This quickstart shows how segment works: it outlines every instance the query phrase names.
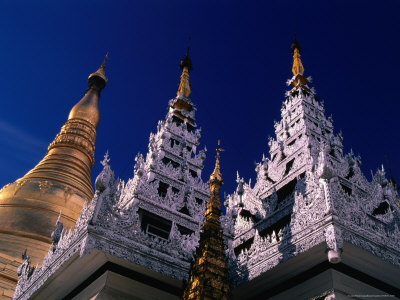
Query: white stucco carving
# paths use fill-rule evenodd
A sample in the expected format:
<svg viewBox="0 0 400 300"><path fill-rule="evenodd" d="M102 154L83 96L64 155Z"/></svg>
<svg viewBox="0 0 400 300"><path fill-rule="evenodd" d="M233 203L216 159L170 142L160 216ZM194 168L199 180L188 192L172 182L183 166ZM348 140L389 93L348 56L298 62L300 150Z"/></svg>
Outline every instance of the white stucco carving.
<svg viewBox="0 0 400 300"><path fill-rule="evenodd" d="M339 262L344 241L364 249L385 260L400 266L399 236L400 214L398 203L398 195L393 185L386 179L385 170L380 168L369 182L360 170L361 158L352 152L343 156L343 138L341 133L334 135L332 117L326 118L324 104L315 97L315 90L303 85L288 91L281 110L282 119L274 124L276 137L269 139L269 155L263 157L256 167L257 178L254 187L245 183L243 194L239 197L237 190L226 198L226 215L222 217L229 257L231 277L236 285L256 277L284 261L321 243L325 243L327 255L331 263ZM244 182L244 178L238 178L238 182ZM287 82L291 84L294 78Z"/></svg>

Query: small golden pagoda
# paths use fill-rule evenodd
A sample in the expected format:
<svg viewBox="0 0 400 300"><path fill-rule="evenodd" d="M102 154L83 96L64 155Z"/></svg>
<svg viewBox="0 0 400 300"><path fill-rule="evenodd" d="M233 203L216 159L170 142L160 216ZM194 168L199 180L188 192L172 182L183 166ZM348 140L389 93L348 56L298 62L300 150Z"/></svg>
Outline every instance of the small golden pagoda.
<svg viewBox="0 0 400 300"><path fill-rule="evenodd" d="M50 145L44 158L31 170L23 177L3 187L0 191L0 299L8 299L12 296L17 280L16 268L21 262L21 255L26 248L33 265L40 264L48 250L51 243L51 233L54 229L56 221L61 210L62 214L61 219L65 227L69 228L74 226L85 201L90 201L94 193L91 181L91 171L94 161L96 130L99 120L98 102L101 90L105 87L107 80L105 74L105 67L107 56L98 70L90 75L88 79L88 88L83 98L71 109L68 119Z"/></svg>
<svg viewBox="0 0 400 300"><path fill-rule="evenodd" d="M224 248L224 244L222 236L222 228L220 224L221 208L221 204L219 196L220 187L222 186L223 181L220 169L219 159L220 153L223 149L219 148L217 150L216 162L214 170L210 177L209 184L211 193L210 200L206 203L205 221L201 229L199 245L196 251L195 261L192 264L189 275L189 280L185 289L182 299L187 300L191 299L202 300L226 300L231 298L231 288L227 276L227 265Z"/></svg>

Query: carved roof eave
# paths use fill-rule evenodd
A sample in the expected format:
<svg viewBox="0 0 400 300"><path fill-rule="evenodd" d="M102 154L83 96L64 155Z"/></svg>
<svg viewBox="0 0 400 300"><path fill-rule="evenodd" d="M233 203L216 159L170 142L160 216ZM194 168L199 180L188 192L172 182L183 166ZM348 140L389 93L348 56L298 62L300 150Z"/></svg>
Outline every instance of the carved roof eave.
<svg viewBox="0 0 400 300"><path fill-rule="evenodd" d="M371 257L375 256L376 263L372 265L369 269L372 275L376 276L376 271L373 266L386 262L385 266L391 268L393 273L400 271L400 264L397 259L400 255L399 249L388 247L378 242L368 233L360 234L351 229L340 224L338 219L327 216L324 220L307 229L302 232L296 233L281 242L276 242L267 247L262 251L258 251L256 256L247 260L245 272L240 272L240 266L236 270L233 268L230 273L236 287L248 281L257 280L262 274L265 278L270 278L270 276L265 276L269 271L304 252L310 252L313 248L318 249L313 256L314 264L318 260L325 261L326 257L324 250L327 246L326 236L325 235L326 231L329 227L334 226L340 231L343 238L342 245L344 249L343 254L346 258L347 263L359 260L359 256L346 256L350 252L345 250L351 248L354 255L354 250L360 253L367 253ZM295 251L286 252L284 248L291 248ZM367 249L375 249L377 253L366 250ZM306 262L305 267L309 268L309 264ZM398 280L393 277L392 281ZM297 269L302 267L297 265ZM364 260L363 265L366 266Z"/></svg>
<svg viewBox="0 0 400 300"><path fill-rule="evenodd" d="M56 255L52 261L40 275L36 277L34 281L24 288L24 292L15 299L22 300L41 295L46 288L51 288L53 292L59 293L58 297L62 298L68 291L72 291L76 286L68 286L69 280L64 281L64 288L59 286L55 289L52 285L56 284L54 280L61 274L67 273L67 269L72 268L77 265L80 266L78 273L74 272L74 276L82 277L82 281L86 278L84 274L91 275L89 272L96 266L91 265L92 269L86 268L81 268L82 264L82 259L86 257L98 256L99 251L104 254L103 259L98 261L98 267L100 267L106 262L110 260L120 263L125 261L124 266L129 267L126 262L137 264L143 267L147 268L152 265L159 264L161 268L153 271L159 272L173 279L181 280L185 280L190 267L190 263L173 259L169 256L154 249L140 250L143 246L131 240L127 240L123 236L112 234L110 235L100 227L89 225L86 231L82 232L61 255ZM94 261L90 258L92 265ZM118 261L115 258L123 259Z"/></svg>
<svg viewBox="0 0 400 300"><path fill-rule="evenodd" d="M314 234L322 227L328 224L333 223L341 233L339 239L343 240L348 243L361 248L382 259L400 267L400 263L398 259L400 252L395 241L390 240L399 234L399 226L395 224L390 236L387 236L387 232L376 227L379 223L383 229L387 227L387 224L377 217L365 212L359 207L354 211L351 209L347 212L351 218L340 215L346 209L340 206L337 212L335 211L328 213L321 219L316 218L309 214L303 216L314 219L312 223L306 226L296 227L296 231L291 231L289 238L292 244L296 244L297 249L296 239L304 239L310 233L323 242L323 233L320 238ZM270 216L266 219L257 223L251 228L238 234L233 241L232 247L236 247L245 241L257 235L256 228L259 232L281 218L285 214L281 209L274 214ZM283 251L282 247L273 250L274 245L264 246L265 250L259 250L260 245L256 245L253 251L256 251L258 260L254 267L261 269L265 272L265 266L271 267L271 262L259 263L260 257L264 260L263 251L267 251L271 257L275 256ZM330 197L348 198L352 203L361 203L359 198L353 200L350 196L346 196L342 190L339 194L332 194ZM363 220L359 226L355 224L352 218L360 218ZM293 211L292 206L288 205L286 214L291 214ZM341 182L341 178L336 177L336 183L332 182L333 185L337 185ZM245 262L246 269L251 270L250 262ZM393 214L399 215L398 209L394 209ZM252 251L247 251L244 253L246 257ZM241 258L239 257L235 259L239 263ZM359 190L366 196L364 190ZM262 273L253 275L256 277ZM305 250L310 249L308 245ZM338 203L336 199L336 205L340 204ZM282 242L275 242L278 244ZM280 260L276 265L281 262Z"/></svg>

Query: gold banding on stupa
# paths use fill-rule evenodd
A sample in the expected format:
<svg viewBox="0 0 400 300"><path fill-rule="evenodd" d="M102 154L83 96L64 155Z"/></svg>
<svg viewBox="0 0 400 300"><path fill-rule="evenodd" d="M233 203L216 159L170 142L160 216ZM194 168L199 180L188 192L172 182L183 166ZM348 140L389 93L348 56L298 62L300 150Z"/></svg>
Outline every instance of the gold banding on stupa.
<svg viewBox="0 0 400 300"><path fill-rule="evenodd" d="M105 87L107 80L105 74L105 59L100 68L88 77L88 88L84 96L70 111L68 119L50 145L44 158L31 170L23 177L3 187L0 191L0 295L14 289L17 282L16 268L20 263L22 254L26 248L33 265L40 264L48 250L51 243L51 233L54 229L60 210L62 214L61 221L67 229L74 226L85 201L90 201L93 196L93 190L91 180L91 171L94 161L96 130L99 120L99 113L98 102L101 90Z"/></svg>

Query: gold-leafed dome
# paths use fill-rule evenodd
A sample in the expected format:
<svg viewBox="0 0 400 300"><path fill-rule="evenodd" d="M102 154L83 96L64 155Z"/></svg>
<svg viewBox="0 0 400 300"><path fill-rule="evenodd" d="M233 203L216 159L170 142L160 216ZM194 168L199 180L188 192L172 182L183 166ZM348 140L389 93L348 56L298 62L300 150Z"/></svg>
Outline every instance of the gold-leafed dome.
<svg viewBox="0 0 400 300"><path fill-rule="evenodd" d="M48 148L46 155L38 164L23 177L3 187L0 191L0 265L16 266L10 261L20 261L21 254L27 249L33 265L41 263L51 243L51 233L54 229L58 215L62 210L62 223L68 228L73 228L85 201L90 201L93 195L93 190L91 180L91 170L94 163L94 157L96 130L99 120L98 100L101 90L106 86L103 63L99 70L90 76L88 82L88 88L83 98L72 108L67 121ZM17 276L15 272L8 272L7 279L0 271L0 291L14 288L17 281Z"/></svg>

